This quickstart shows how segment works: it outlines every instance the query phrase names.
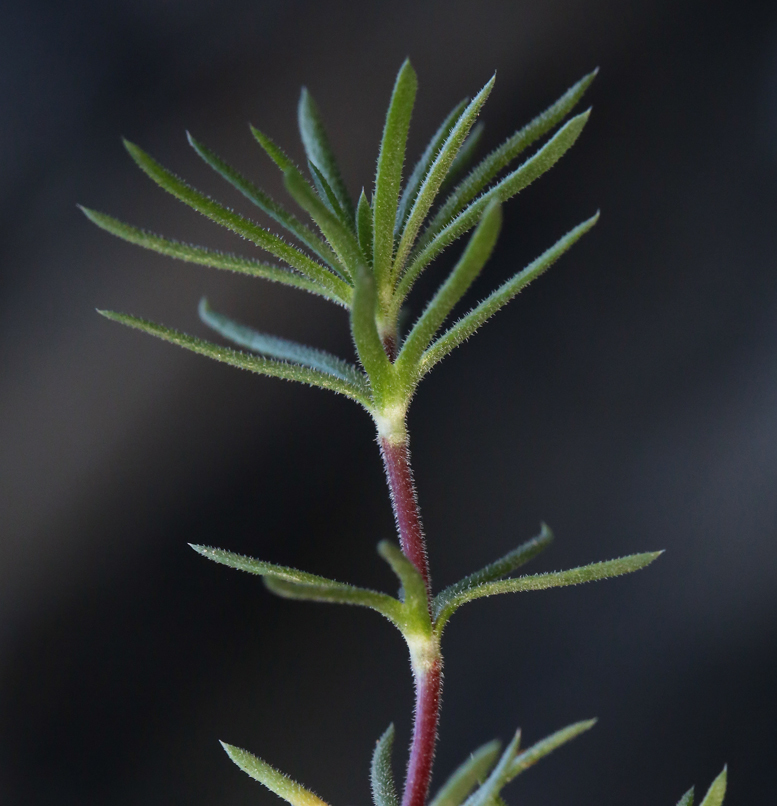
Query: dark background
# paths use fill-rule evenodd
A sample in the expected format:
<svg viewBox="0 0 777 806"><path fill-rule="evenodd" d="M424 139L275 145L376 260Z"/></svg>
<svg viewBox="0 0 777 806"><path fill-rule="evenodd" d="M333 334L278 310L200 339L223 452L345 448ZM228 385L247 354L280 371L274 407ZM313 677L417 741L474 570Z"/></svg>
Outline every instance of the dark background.
<svg viewBox="0 0 777 806"><path fill-rule="evenodd" d="M249 120L301 157L295 126L298 87L307 84L323 109L350 188L370 187L385 108L396 70L410 54L421 82L409 149L413 159L448 108L499 71L487 108L485 149L494 146L597 64L603 69L588 97L595 112L580 142L555 170L508 205L498 253L472 294L480 297L599 207L604 215L594 232L424 382L410 415L415 465L437 587L449 583L532 535L543 518L556 530L557 544L533 566L544 571L648 549L667 548L663 559L637 576L591 586L479 602L457 615L446 635L446 681L436 783L479 743L522 727L527 744L572 721L598 714L599 726L510 785L509 803L672 806L692 782L704 789L726 761L730 763L730 804L765 803L773 796L777 704L777 4L600 0L381 2L86 0L62 3L29 0L4 6L0 31L0 384L0 802L28 806L278 803L228 762L216 739L250 748L339 806L368 803L368 766L373 743L391 719L398 724L397 771L401 771L410 726L411 686L402 642L376 614L274 600L256 579L205 563L185 542L208 543L390 591L394 584L373 546L394 531L370 421L355 405L322 392L248 375L185 353L99 318L95 306L128 311L201 334L195 304L206 293L217 307L264 329L351 355L346 318L341 310L289 290L163 259L112 239L78 214L76 201L177 237L249 253L248 248L159 191L132 165L118 138L127 135L201 188L244 210L241 200L200 162L183 139L187 128L281 197L277 172L249 137Z"/></svg>

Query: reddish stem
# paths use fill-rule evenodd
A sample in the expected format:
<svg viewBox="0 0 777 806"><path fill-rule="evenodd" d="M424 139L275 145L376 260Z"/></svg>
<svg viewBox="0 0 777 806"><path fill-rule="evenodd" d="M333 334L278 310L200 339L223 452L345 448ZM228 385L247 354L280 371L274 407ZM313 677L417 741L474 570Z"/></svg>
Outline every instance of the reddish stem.
<svg viewBox="0 0 777 806"><path fill-rule="evenodd" d="M442 660L436 648L433 654L425 658L412 657L415 688L415 705L413 735L403 798L403 806L424 806L428 794L438 727L442 678ZM406 440L397 442L381 437L380 444L402 551L418 570L425 583L429 608L431 613L431 589L427 555L410 463L409 451Z"/></svg>
<svg viewBox="0 0 777 806"><path fill-rule="evenodd" d="M431 598L428 559L409 459L409 452L406 442L395 443L381 436L380 445L402 551L415 566L424 580L427 590L427 598Z"/></svg>
<svg viewBox="0 0 777 806"><path fill-rule="evenodd" d="M440 707L442 660L438 657L423 671L415 675L416 707L414 717L414 728L402 806L424 806L428 793L431 776L433 759L436 742Z"/></svg>

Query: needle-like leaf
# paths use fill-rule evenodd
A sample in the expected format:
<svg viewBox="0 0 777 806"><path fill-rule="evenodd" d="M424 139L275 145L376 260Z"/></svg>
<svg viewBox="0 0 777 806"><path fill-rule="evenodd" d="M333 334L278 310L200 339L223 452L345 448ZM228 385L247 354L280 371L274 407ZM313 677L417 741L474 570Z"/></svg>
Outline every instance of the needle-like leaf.
<svg viewBox="0 0 777 806"><path fill-rule="evenodd" d="M549 546L553 539L552 531L543 523L539 534L533 538L525 542L498 560L471 574L440 592L434 599L434 609L438 612L442 610L447 602L464 592L485 583L503 578L532 559Z"/></svg>
<svg viewBox="0 0 777 806"><path fill-rule="evenodd" d="M308 165L316 191L319 197L330 210L334 213L344 226L355 233L355 221L349 219L342 209L333 191L324 176L314 163L308 160Z"/></svg>
<svg viewBox="0 0 777 806"><path fill-rule="evenodd" d="M411 561L403 554L399 547L389 541L383 540L378 545L378 553L390 566L401 582L401 592L400 597L403 601L406 624L399 628L405 633L421 631L427 633L431 631L426 588L423 578Z"/></svg>
<svg viewBox="0 0 777 806"><path fill-rule="evenodd" d="M694 800L694 787L691 787L682 797L676 806L693 806Z"/></svg>
<svg viewBox="0 0 777 806"><path fill-rule="evenodd" d="M435 629L440 633L454 611L466 602L492 595L569 586L619 576L639 570L654 561L663 552L659 551L633 555L609 561L596 563L562 572L553 572L490 582L467 589L443 602L439 608L434 608Z"/></svg>
<svg viewBox="0 0 777 806"><path fill-rule="evenodd" d="M482 160L456 188L430 222L419 243L419 249L426 245L433 236L454 219L459 212L486 187L485 186L525 150L565 118L579 101L598 73L598 69L588 74L574 85L552 105L515 133Z"/></svg>
<svg viewBox="0 0 777 806"><path fill-rule="evenodd" d="M488 806L492 803L493 799L498 797L502 789L509 779L509 771L518 751L522 732L518 730L515 736L503 753L499 761L486 780L466 801L466 806Z"/></svg>
<svg viewBox="0 0 777 806"><path fill-rule="evenodd" d="M346 283L323 266L252 221L237 214L203 194L195 190L182 180L163 167L147 154L135 145L125 141L125 145L130 154L142 170L161 187L183 202L213 221L246 238L291 266L298 271L344 299L350 295L350 289Z"/></svg>
<svg viewBox="0 0 777 806"><path fill-rule="evenodd" d="M578 240L595 225L599 217L598 213L570 231L524 269L493 292L488 297L452 326L424 352L419 363L419 378L429 372L436 364L467 339L497 312L509 302L524 288L543 273L565 252Z"/></svg>
<svg viewBox="0 0 777 806"><path fill-rule="evenodd" d="M446 140L451 130L469 102L469 98L464 98L446 117L435 132L415 166L405 185L399 201L395 223L395 237L399 236L422 183L436 157Z"/></svg>
<svg viewBox="0 0 777 806"><path fill-rule="evenodd" d="M319 295L335 303L348 307L350 300L350 294L345 300L313 281L287 269L244 257L187 244L152 233L125 223L105 214L81 206L82 212L95 224L110 233L124 240L158 253L187 262L216 268L265 279L287 285Z"/></svg>
<svg viewBox="0 0 777 806"><path fill-rule="evenodd" d="M533 745L516 756L509 768L506 778L508 782L562 745L567 743L581 734L591 729L596 723L597 719L591 719L573 724L558 731Z"/></svg>
<svg viewBox="0 0 777 806"><path fill-rule="evenodd" d="M357 206L356 220L357 226L357 238L365 260L367 265L371 265L373 252L372 210L366 196L364 189L362 189Z"/></svg>
<svg viewBox="0 0 777 806"><path fill-rule="evenodd" d="M334 250L345 269L349 278L353 277L356 269L356 265L362 262L361 250L359 246L354 233L343 224L339 216L330 210L316 194L298 170L292 167L284 173L284 180L286 188L297 203L310 215Z"/></svg>
<svg viewBox="0 0 777 806"><path fill-rule="evenodd" d="M373 266L379 289L383 289L390 275L394 246L394 226L396 219L402 170L405 154L408 131L417 89L417 76L409 60L405 60L397 76L386 118L378 161L373 202L373 229L374 247Z"/></svg>
<svg viewBox="0 0 777 806"><path fill-rule="evenodd" d="M292 167L296 167L293 162L279 146L267 135L262 132L252 125L250 125L251 133L266 153L279 168L283 172Z"/></svg>
<svg viewBox="0 0 777 806"><path fill-rule="evenodd" d="M700 805L701 806L722 806L727 786L727 767L724 767L722 771L713 782Z"/></svg>
<svg viewBox="0 0 777 806"><path fill-rule="evenodd" d="M392 766L392 752L394 737L394 726L392 723L378 741L372 757L371 768L371 787L374 806L398 806L399 802L397 795Z"/></svg>
<svg viewBox="0 0 777 806"><path fill-rule="evenodd" d="M191 134L187 132L188 141L200 157L211 167L264 212L290 232L301 242L337 271L339 267L336 257L329 246L305 225L239 172L230 166L210 149L195 139Z"/></svg>
<svg viewBox="0 0 777 806"><path fill-rule="evenodd" d="M440 187L451 165L474 123L483 105L487 99L494 85L495 75L467 106L454 125L425 176L407 217L396 252L392 274L395 279L400 275L418 233L436 197Z"/></svg>
<svg viewBox="0 0 777 806"><path fill-rule="evenodd" d="M361 389L365 396L369 396L369 386L364 374L355 366L327 352L275 336L256 331L213 310L204 297L199 304L199 314L202 321L225 338L240 346L265 356L297 364L335 376Z"/></svg>
<svg viewBox="0 0 777 806"><path fill-rule="evenodd" d="M393 376L393 369L384 350L376 323L377 296L374 275L361 263L357 268L354 279L355 284L351 314L351 326L352 334L359 358L370 379L371 386L376 403L380 406Z"/></svg>
<svg viewBox="0 0 777 806"><path fill-rule="evenodd" d="M485 125L482 121L478 121L473 127L460 149L452 163L444 180L440 187L438 195L444 195L453 187L470 165L485 130Z"/></svg>
<svg viewBox="0 0 777 806"><path fill-rule="evenodd" d="M494 740L477 749L464 763L460 765L448 779L428 806L460 806L476 785L485 779L493 767L500 752L501 744L498 740Z"/></svg>
<svg viewBox="0 0 777 806"><path fill-rule="evenodd" d="M254 755L240 748L221 742L223 748L235 764L252 778L260 782L271 791L293 806L327 806L326 802L307 789Z"/></svg>
<svg viewBox="0 0 777 806"><path fill-rule="evenodd" d="M159 324L132 316L108 311L97 311L105 317L147 333L196 353L206 356L218 361L259 374L296 381L309 385L337 392L356 401L370 411L372 403L371 399L364 394L363 389L328 373L295 364L245 353L209 342Z"/></svg>
<svg viewBox="0 0 777 806"><path fill-rule="evenodd" d="M317 106L307 89L303 87L298 106L298 120L301 137L308 159L318 168L333 192L341 209L352 223L354 219L354 209L353 204L345 186Z"/></svg>
<svg viewBox="0 0 777 806"><path fill-rule="evenodd" d="M454 307L462 298L476 278L491 255L496 243L502 223L501 205L495 200L484 212L481 221L471 237L463 254L445 282L438 290L406 338L396 362L398 371L408 370L415 372L422 355Z"/></svg>
<svg viewBox="0 0 777 806"><path fill-rule="evenodd" d="M518 168L476 199L429 241L426 245L419 244L411 257L411 261L396 290L397 299L404 300L415 282L427 265L447 247L476 224L486 206L496 197L503 202L514 196L555 165L577 140L590 115L590 110L571 119L538 151Z"/></svg>
<svg viewBox="0 0 777 806"><path fill-rule="evenodd" d="M263 577L266 586L274 593L285 598L321 601L367 607L377 611L396 624L401 620L400 614L401 603L386 594L336 581L288 567L269 563L220 549L190 544L192 548L203 556L223 565Z"/></svg>

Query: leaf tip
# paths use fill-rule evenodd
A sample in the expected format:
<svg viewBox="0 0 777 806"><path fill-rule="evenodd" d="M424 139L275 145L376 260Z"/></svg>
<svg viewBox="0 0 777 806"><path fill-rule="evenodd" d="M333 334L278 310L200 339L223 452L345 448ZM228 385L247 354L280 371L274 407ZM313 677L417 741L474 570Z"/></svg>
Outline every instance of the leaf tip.
<svg viewBox="0 0 777 806"><path fill-rule="evenodd" d="M207 297L203 296L200 300L198 304L198 314L200 318L203 322L207 322L208 317L212 310Z"/></svg>

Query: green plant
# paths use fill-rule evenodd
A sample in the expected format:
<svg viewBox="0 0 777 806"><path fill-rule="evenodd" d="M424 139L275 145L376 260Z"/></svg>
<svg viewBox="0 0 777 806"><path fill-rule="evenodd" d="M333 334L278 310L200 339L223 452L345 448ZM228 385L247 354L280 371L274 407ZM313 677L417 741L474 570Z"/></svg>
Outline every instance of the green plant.
<svg viewBox="0 0 777 806"><path fill-rule="evenodd" d="M397 76L386 118L372 198L362 191L355 205L346 190L316 104L305 89L299 101L299 124L311 179L265 134L252 127L254 138L282 172L287 192L318 228L318 234L189 135L189 142L204 161L298 241L296 246L190 187L135 145L124 143L133 159L162 188L208 218L239 234L286 265L279 266L174 241L85 208L84 212L96 225L132 243L181 260L268 279L317 294L348 309L358 366L325 352L252 330L211 309L204 299L199 307L203 323L248 353L212 343L133 316L101 311L107 317L233 366L332 390L360 404L374 419L398 530L399 546L384 540L377 548L402 585L396 597L213 548L193 546L195 550L216 562L261 576L270 592L289 598L357 605L378 611L400 630L408 645L416 695L413 735L401 805L426 805L439 716L442 666L441 637L449 618L465 603L494 594L559 587L617 576L644 568L662 552L643 553L560 572L514 577L509 576L550 544L552 536L548 528L498 560L434 595L410 464L406 416L413 394L429 371L550 266L597 222L598 213L568 232L539 257L445 329L446 322L490 257L502 223L501 205L553 166L574 145L589 117L590 109L565 121L597 74L588 74L547 109L467 172L481 130L475 121L494 84L493 77L476 96L457 105L443 121L402 187L405 146L418 83L408 60ZM572 724L521 752L519 731L503 752L496 741L479 748L440 789L430 806L500 806L503 786L545 755L593 726L594 720ZM400 315L412 287L429 263L461 236L474 229L460 258L406 335L400 332ZM240 768L294 806L323 806L319 798L249 752L224 744L225 751ZM378 740L371 765L374 806L399 806L391 768L392 726ZM720 806L726 789L725 768L708 792L701 806ZM516 168L509 167L521 153L556 128L546 142ZM692 789L677 806L692 805Z"/></svg>

